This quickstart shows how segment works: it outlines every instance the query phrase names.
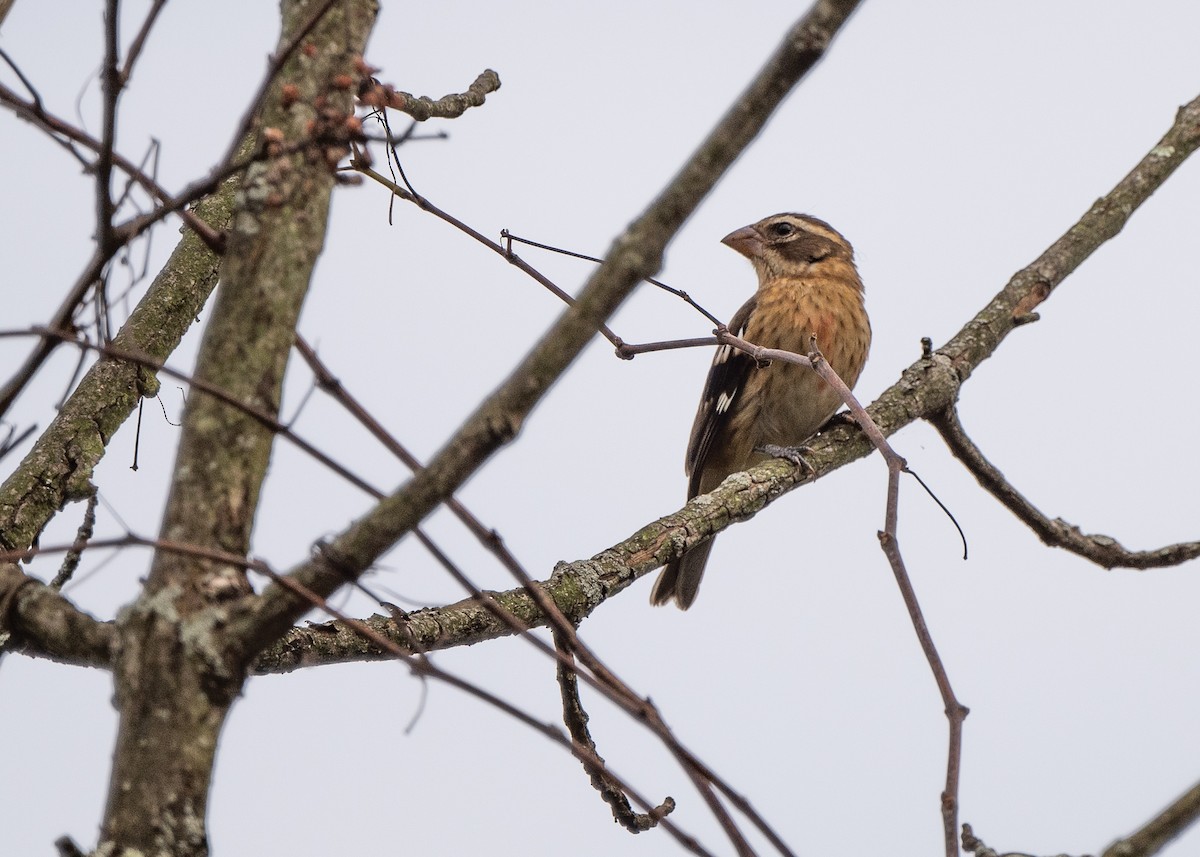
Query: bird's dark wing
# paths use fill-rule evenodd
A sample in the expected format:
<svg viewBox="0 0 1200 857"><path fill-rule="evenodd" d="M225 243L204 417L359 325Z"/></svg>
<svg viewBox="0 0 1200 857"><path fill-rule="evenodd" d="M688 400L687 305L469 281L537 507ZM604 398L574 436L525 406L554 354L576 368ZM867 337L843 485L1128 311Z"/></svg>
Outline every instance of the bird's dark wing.
<svg viewBox="0 0 1200 857"><path fill-rule="evenodd" d="M729 345L719 345L712 363L690 437L684 470L689 476L689 499L697 495L701 477L714 443L719 443L747 379L756 366L755 359ZM752 297L734 315L727 327L734 335L743 336L749 319L757 303L756 297Z"/></svg>

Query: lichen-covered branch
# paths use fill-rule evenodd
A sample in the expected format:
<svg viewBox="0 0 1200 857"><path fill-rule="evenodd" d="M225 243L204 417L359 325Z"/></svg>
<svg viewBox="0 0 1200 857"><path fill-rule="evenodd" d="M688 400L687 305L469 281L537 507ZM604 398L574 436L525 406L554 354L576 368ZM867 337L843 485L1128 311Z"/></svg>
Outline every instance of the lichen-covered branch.
<svg viewBox="0 0 1200 857"><path fill-rule="evenodd" d="M498 74L490 69L485 69L468 88L466 92L449 94L435 100L425 96L415 96L409 93L396 90L389 85L373 81L360 91L360 100L365 106L388 107L401 111L417 121L423 121L433 118L457 118L471 108L483 105L487 95L498 90L501 84Z"/></svg>
<svg viewBox="0 0 1200 857"><path fill-rule="evenodd" d="M1031 309L1100 245L1117 234L1130 216L1200 144L1200 97L1180 110L1170 131L1133 170L1032 264L1015 275L1007 285L943 347L912 364L866 411L886 436L918 419L936 417L954 404L963 382L1016 326L1029 322ZM870 454L873 447L859 428L841 425L811 441L806 458L814 472L801 474L795 465L778 458L732 476L712 493L694 498L679 512L660 518L592 559L560 564L544 586L567 617L577 624L600 604L673 557L736 522L749 519L776 498L800 484ZM512 634L514 630L470 598L454 605L411 613L406 629L427 651L475 643ZM380 655L333 623L314 629L294 629L262 655L254 667L260 672L283 672L308 664L377 659ZM505 608L532 627L545 625L545 619L522 588L494 595ZM404 645L386 617L371 617L381 631ZM323 576L309 568L306 577Z"/></svg>
<svg viewBox="0 0 1200 857"><path fill-rule="evenodd" d="M277 415L283 377L297 319L324 238L337 161L348 151L348 135L356 131L351 85L377 12L376 0L316 4L300 0L284 0L281 51L288 49L295 33L308 32L272 84L260 117L267 158L248 167L238 192L221 273L221 287L201 345L195 377L261 412ZM141 596L117 618L114 672L119 725L99 852L116 855L157 854L199 857L208 853L206 817L214 757L221 728L245 678L242 652L224 639L225 618L248 588L240 565L159 548ZM259 419L195 388L189 398L162 531L164 539L244 556L275 433ZM299 147L286 147L288 140L304 141Z"/></svg>
<svg viewBox="0 0 1200 857"><path fill-rule="evenodd" d="M44 583L24 574L15 563L0 563L0 650L27 653L71 665L102 667L110 666L114 636L112 624L100 622L77 608L66 598Z"/></svg>
<svg viewBox="0 0 1200 857"><path fill-rule="evenodd" d="M835 33L858 4L856 0L822 0L791 29L773 56L657 199L620 235L573 305L568 308L508 379L476 410L425 468L329 544L328 550L292 571L305 587L325 596L364 570L441 503L500 448L515 437L525 419L593 337L598 327L617 309L641 280L657 272L666 244L743 149L752 141L796 82L820 59ZM255 651L279 638L309 606L286 589L275 585L266 590L257 609L233 629Z"/></svg>
<svg viewBox="0 0 1200 857"><path fill-rule="evenodd" d="M155 373L143 365L105 356L94 364L27 455L0 488L0 545L6 550L26 549L64 504L92 495L92 471L104 454L108 442L144 396L153 396L158 388ZM161 363L172 353L194 321L217 282L219 259L193 231L186 229L179 244L110 345L114 351L142 355L150 363ZM198 205L194 214L219 232L228 226L237 179L231 177L212 195Z"/></svg>

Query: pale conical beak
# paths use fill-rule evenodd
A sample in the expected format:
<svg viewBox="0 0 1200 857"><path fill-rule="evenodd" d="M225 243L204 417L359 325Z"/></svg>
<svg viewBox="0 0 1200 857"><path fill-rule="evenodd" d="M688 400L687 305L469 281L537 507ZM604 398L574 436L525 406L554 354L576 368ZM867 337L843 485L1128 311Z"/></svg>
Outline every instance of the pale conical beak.
<svg viewBox="0 0 1200 857"><path fill-rule="evenodd" d="M722 243L748 258L753 259L759 256L764 246L764 242L753 227L746 226L729 234L722 239Z"/></svg>

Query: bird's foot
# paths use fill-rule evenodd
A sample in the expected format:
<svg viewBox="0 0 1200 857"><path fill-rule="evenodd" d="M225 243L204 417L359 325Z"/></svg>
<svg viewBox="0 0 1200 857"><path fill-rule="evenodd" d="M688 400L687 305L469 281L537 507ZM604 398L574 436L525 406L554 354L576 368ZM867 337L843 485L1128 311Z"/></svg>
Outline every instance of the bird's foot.
<svg viewBox="0 0 1200 857"><path fill-rule="evenodd" d="M757 451L773 457L786 459L807 473L815 474L815 469L806 459L804 455L811 452L810 448L804 445L792 446L782 446L771 444L759 446L756 450Z"/></svg>

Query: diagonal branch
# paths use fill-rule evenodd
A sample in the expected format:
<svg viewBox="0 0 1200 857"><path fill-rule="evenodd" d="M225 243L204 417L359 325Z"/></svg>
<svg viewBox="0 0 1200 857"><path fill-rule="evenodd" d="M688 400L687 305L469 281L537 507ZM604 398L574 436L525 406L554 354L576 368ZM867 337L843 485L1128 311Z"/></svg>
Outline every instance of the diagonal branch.
<svg viewBox="0 0 1200 857"><path fill-rule="evenodd" d="M821 58L834 35L858 4L858 0L821 0L791 29L773 56L663 192L615 242L606 259L589 280L574 306L568 308L516 370L468 419L424 470L330 543L330 551L299 566L292 572L304 586L326 596L345 582L346 574L359 575L452 493L492 455L515 437L525 419L591 340L599 326L623 303L641 279L657 273L665 246L742 150L751 142L794 85ZM309 606L284 589L274 585L265 591L254 611L230 630L255 652L281 636Z"/></svg>
<svg viewBox="0 0 1200 857"><path fill-rule="evenodd" d="M1200 144L1200 97L1180 110L1171 129L1140 163L1031 265L1019 272L946 346L914 363L867 410L886 437L917 419L934 417L955 403L962 383L1017 325L1027 322L1032 308L1099 246L1118 233L1130 216ZM543 584L569 620L577 624L603 602L680 553L738 521L746 520L792 488L868 455L874 448L859 429L841 425L812 441L806 459L814 471L804 475L791 463L777 458L730 477L714 491L688 503L682 510L654 521L591 559L560 564ZM293 628L254 663L257 672L284 672L309 664L378 659L379 652L345 637L335 622L318 630ZM427 651L471 644L514 633L474 599L411 614L408 629ZM523 588L490 595L529 627L546 625L546 619ZM269 603L259 608L276 623L286 609ZM394 624L386 617L372 617L368 622L386 634ZM308 563L300 569L306 577L319 577L321 572ZM284 593L275 593L271 600L282 601ZM355 535L358 524L342 540Z"/></svg>
<svg viewBox="0 0 1200 857"><path fill-rule="evenodd" d="M1200 783L1197 783L1142 827L1127 837L1112 843L1103 853L1102 857L1148 857L1157 853L1200 817Z"/></svg>
<svg viewBox="0 0 1200 857"><path fill-rule="evenodd" d="M91 474L113 436L143 396L153 396L158 387L155 375L145 365L160 364L175 348L191 326L217 282L217 257L197 234L187 229L178 245L112 342L113 352L143 355L144 362L102 358L94 364L18 467L0 486L0 547L12 550L29 546L63 504L92 495ZM196 207L194 214L218 231L227 227L238 179L232 178ZM54 339L43 337L48 349Z"/></svg>
<svg viewBox="0 0 1200 857"><path fill-rule="evenodd" d="M40 531L64 504L92 494L91 474L119 426L127 419L143 395L154 395L158 381L146 365L162 362L170 355L193 323L218 280L218 257L195 232L187 230L165 265L110 345L114 351L142 355L143 363L104 358L94 364L15 471L0 486L0 548L21 549L31 545ZM232 178L196 207L195 215L219 231L228 224L238 179ZM42 341L47 351L56 341L47 336Z"/></svg>

